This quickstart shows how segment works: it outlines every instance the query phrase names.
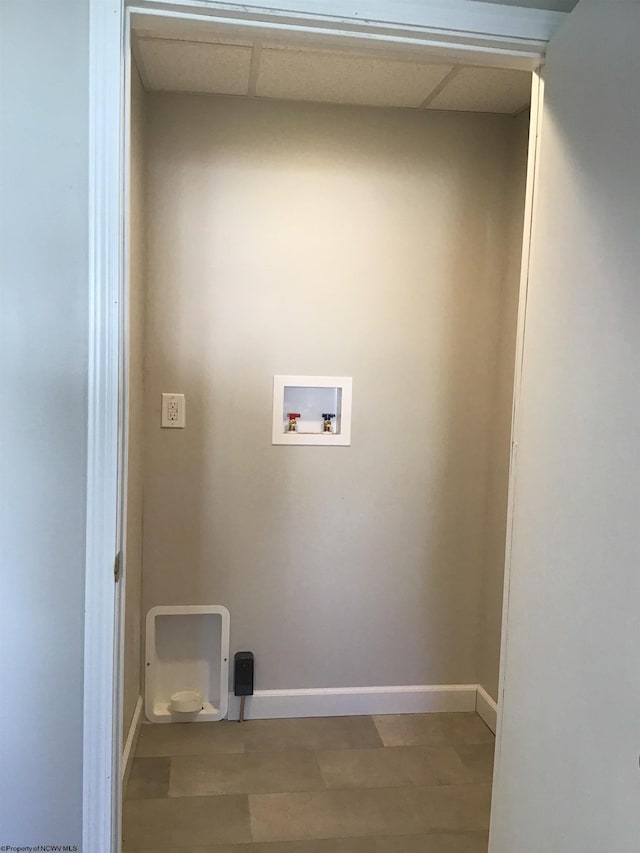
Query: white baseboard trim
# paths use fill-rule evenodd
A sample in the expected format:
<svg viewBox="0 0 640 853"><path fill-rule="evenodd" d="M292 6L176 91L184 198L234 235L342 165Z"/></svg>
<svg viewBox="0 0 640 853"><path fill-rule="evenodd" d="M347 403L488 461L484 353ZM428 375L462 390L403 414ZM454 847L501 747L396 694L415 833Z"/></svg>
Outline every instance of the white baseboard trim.
<svg viewBox="0 0 640 853"><path fill-rule="evenodd" d="M494 734L496 733L497 721L497 704L482 686L478 685L477 690L476 706L475 710Z"/></svg>
<svg viewBox="0 0 640 853"><path fill-rule="evenodd" d="M297 689L285 690L257 690L254 695L246 698L245 719L264 719L331 716L469 711L476 710L477 684L467 685L435 685ZM236 721L239 717L240 699L230 695L228 718Z"/></svg>
<svg viewBox="0 0 640 853"><path fill-rule="evenodd" d="M121 776L123 797L126 791L126 786L128 782L129 776L142 721L143 697L139 696L136 704L127 736L123 748L121 767Z"/></svg>

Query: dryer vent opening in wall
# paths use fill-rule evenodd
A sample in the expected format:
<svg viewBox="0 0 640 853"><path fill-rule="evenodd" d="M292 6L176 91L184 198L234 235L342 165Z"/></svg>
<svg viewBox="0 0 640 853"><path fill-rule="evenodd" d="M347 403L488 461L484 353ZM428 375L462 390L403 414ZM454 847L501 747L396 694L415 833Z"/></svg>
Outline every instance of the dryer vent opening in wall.
<svg viewBox="0 0 640 853"><path fill-rule="evenodd" d="M152 608L146 616L145 714L151 722L212 721L223 719L228 711L228 671L230 616L226 607L215 605L197 606L160 606Z"/></svg>

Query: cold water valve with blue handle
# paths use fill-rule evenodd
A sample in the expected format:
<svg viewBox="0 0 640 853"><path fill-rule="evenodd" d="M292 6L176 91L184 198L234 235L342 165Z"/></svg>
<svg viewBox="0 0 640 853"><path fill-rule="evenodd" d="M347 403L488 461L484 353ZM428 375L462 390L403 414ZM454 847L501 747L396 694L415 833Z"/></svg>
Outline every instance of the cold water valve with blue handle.
<svg viewBox="0 0 640 853"><path fill-rule="evenodd" d="M323 423L323 432L328 433L332 433L332 420L336 417L335 413L322 413Z"/></svg>

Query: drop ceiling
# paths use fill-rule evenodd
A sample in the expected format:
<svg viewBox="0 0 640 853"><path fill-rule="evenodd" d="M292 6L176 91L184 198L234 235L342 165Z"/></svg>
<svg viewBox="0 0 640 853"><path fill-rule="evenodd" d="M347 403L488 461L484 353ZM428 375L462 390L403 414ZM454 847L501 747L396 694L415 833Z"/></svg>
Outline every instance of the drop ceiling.
<svg viewBox="0 0 640 853"><path fill-rule="evenodd" d="M531 76L525 71L447 64L414 57L357 52L235 38L192 25L176 30L165 29L151 33L137 32L133 44L134 55L143 84L148 91L204 93L351 105L511 114L516 114L529 106Z"/></svg>

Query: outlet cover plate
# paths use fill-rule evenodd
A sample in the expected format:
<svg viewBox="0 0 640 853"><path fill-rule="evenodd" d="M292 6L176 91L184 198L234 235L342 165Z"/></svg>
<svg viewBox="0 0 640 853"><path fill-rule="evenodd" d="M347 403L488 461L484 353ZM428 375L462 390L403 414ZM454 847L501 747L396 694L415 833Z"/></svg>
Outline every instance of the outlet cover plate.
<svg viewBox="0 0 640 853"><path fill-rule="evenodd" d="M161 428L184 428L186 423L185 400L185 395L178 393L162 393L161 416Z"/></svg>

